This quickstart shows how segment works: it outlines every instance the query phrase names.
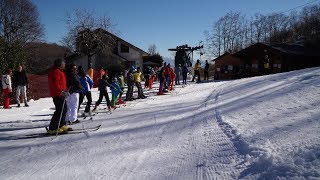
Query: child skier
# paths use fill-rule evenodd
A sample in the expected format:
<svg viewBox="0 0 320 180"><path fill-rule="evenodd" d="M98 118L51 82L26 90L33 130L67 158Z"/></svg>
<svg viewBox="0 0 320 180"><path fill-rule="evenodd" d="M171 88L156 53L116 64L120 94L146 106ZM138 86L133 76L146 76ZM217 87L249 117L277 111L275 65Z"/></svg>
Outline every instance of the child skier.
<svg viewBox="0 0 320 180"><path fill-rule="evenodd" d="M168 89L171 90L175 90L173 88L175 77L176 79L176 75L173 69L174 68L171 68L169 69L170 73L170 83Z"/></svg>
<svg viewBox="0 0 320 180"><path fill-rule="evenodd" d="M5 109L9 109L11 108L10 105L10 99L12 91L12 87L11 80L12 71L13 70L9 69L8 68L7 73L8 74L2 75L2 79L3 95L3 106Z"/></svg>
<svg viewBox="0 0 320 180"><path fill-rule="evenodd" d="M117 100L120 93L122 93L122 91L119 85L116 77L114 77L113 76L111 85L110 87L112 95L111 106L111 108L116 109L116 108L115 104Z"/></svg>
<svg viewBox="0 0 320 180"><path fill-rule="evenodd" d="M122 100L122 96L124 91L124 79L123 72L120 72L120 75L118 76L118 80L121 91L122 91L119 95L119 101L118 99L117 104L122 104L126 103Z"/></svg>
<svg viewBox="0 0 320 180"><path fill-rule="evenodd" d="M111 104L108 93L107 88L108 85L110 88L110 84L108 82L108 77L105 73L100 80L99 78L99 84L98 88L99 92L99 98L95 105L94 109L92 110L93 112L97 110L98 107L101 103L104 96L107 103L108 109L110 112L111 108Z"/></svg>
<svg viewBox="0 0 320 180"><path fill-rule="evenodd" d="M159 72L158 76L159 82L159 92L156 94L160 95L163 95L164 93L164 86L165 78L164 71L164 67L162 67Z"/></svg>

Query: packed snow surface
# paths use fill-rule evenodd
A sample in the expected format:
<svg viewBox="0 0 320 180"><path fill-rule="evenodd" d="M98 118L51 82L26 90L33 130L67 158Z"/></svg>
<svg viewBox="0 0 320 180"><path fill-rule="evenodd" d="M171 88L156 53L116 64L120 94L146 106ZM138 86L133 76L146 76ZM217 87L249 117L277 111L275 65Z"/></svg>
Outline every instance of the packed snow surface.
<svg viewBox="0 0 320 180"><path fill-rule="evenodd" d="M166 95L156 96L156 89L144 93L150 97L144 99L132 101L110 113L105 113L106 104L100 105L99 113L93 116L93 120L79 118L81 123L70 126L74 128L91 127L99 124L103 126L97 131L92 131L84 133L61 135L56 138L52 137L42 137L26 138L26 135L45 132L45 128L49 123L54 110L51 97L29 102L30 107L17 108L15 104L11 110L0 108L0 179L132 179L274 179L320 179L320 68L312 68L292 72L228 81L210 81L197 84L189 82L188 86L175 85L175 90ZM95 88L92 92L94 101L98 100L98 92Z"/></svg>

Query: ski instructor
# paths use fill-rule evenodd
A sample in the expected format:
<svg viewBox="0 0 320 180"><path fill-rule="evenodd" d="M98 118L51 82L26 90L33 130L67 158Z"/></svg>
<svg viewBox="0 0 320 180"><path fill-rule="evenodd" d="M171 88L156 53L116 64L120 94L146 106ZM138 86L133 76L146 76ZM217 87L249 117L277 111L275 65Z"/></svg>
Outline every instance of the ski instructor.
<svg viewBox="0 0 320 180"><path fill-rule="evenodd" d="M51 119L50 126L49 124L48 134L56 134L56 133L60 134L67 133L68 130L72 130L66 125L65 119L67 110L67 106L65 102L67 92L66 76L64 70L65 66L65 62L61 59L56 59L54 62L54 66L49 70L48 77L48 82L50 95L53 99L53 100L55 107L55 111Z"/></svg>

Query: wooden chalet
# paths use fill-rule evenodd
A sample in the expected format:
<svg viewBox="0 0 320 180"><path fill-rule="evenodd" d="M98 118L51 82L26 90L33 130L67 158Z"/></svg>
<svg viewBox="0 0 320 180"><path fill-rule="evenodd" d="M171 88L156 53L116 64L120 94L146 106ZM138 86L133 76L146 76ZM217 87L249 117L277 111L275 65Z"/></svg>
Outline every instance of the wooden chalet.
<svg viewBox="0 0 320 180"><path fill-rule="evenodd" d="M215 72L215 79L233 79L269 74L284 72L306 68L320 66L320 51L314 48L309 48L299 45L282 44L268 45L261 43L256 43L234 54L226 53L219 57L213 60L215 63L214 74Z"/></svg>

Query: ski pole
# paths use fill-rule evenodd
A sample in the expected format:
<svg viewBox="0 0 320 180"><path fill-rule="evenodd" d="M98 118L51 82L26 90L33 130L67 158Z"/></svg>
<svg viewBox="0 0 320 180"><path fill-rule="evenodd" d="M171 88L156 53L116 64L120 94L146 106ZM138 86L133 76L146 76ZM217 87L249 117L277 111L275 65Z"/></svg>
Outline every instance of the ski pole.
<svg viewBox="0 0 320 180"><path fill-rule="evenodd" d="M62 116L63 113L66 100L66 99L64 96L62 108L60 115L59 121L57 129L56 136L57 137L59 131L58 131L60 127Z"/></svg>
<svg viewBox="0 0 320 180"><path fill-rule="evenodd" d="M62 118L63 110L64 112L64 107L66 102L66 98L68 95L67 93L67 96L64 96L63 103L61 111L58 125L57 129L56 136L57 137L59 131L57 130L59 130ZM67 92L68 93L71 87L70 86Z"/></svg>

